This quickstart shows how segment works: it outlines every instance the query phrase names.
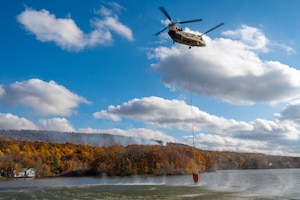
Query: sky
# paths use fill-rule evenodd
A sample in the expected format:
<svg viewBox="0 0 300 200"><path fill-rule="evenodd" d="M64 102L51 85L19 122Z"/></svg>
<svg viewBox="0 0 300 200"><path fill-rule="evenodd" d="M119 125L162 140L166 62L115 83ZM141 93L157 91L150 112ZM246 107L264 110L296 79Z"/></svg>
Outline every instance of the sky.
<svg viewBox="0 0 300 200"><path fill-rule="evenodd" d="M300 1L296 0L281 1L277 0L216 0L130 1L113 1L95 0L74 2L70 0L63 1L51 0L36 1L28 0L11 1L5 0L0 3L0 24L1 28L0 49L0 129L35 130L44 130L87 133L105 133L146 138L188 144L204 150L246 152L257 152L272 155L300 156L300 66L299 56L300 14L298 10ZM200 22L179 25L184 31L200 35L223 21L224 25L203 36L208 46L189 48L185 45L173 43L166 30L158 36L154 35L168 24L166 17L158 8L164 6L174 22L203 18Z"/></svg>

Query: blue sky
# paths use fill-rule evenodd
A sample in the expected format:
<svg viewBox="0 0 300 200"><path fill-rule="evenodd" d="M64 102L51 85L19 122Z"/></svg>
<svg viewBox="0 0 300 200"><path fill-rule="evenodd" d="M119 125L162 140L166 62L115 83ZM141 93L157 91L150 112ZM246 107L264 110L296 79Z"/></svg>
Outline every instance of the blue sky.
<svg viewBox="0 0 300 200"><path fill-rule="evenodd" d="M179 1L92 1L77 3L73 1L46 1L5 1L0 4L1 45L0 72L0 129L30 129L93 133L106 133L155 139L192 144L193 128L195 135L195 145L202 149L226 151L255 152L278 155L300 155L299 137L300 107L299 35L300 31L299 1L249 0L204 1L192 0L187 2ZM166 26L166 18L159 9L163 5L174 21L203 18L202 22L181 25L185 31L200 34L221 22L226 24L204 36L208 46L200 48L196 47L189 50L187 46L179 44L173 44L166 31L158 36L153 35ZM190 91L192 94L192 113Z"/></svg>

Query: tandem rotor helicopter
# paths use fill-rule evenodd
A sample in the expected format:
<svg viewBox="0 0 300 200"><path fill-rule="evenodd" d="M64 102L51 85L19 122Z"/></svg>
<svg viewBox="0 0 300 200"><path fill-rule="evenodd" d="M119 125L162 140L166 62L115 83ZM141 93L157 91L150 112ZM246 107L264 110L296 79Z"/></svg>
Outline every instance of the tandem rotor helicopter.
<svg viewBox="0 0 300 200"><path fill-rule="evenodd" d="M202 19L198 19L178 22L173 22L170 16L164 7L159 7L159 8L169 20L170 22L167 27L166 27L154 35L158 35L164 31L168 28L169 28L168 34L172 39L174 44L174 42L175 42L187 45L188 45L190 49L192 46L196 46L201 47L206 46L206 43L202 36L206 34L223 25L225 24L223 23L221 23L212 28L205 32L200 35L189 33L182 31L182 29L175 24L182 24L196 22L202 21Z"/></svg>

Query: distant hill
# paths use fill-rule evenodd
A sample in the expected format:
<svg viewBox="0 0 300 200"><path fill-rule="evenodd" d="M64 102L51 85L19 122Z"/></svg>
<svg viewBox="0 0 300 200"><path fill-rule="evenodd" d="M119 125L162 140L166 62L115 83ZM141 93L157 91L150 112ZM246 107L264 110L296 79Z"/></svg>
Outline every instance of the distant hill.
<svg viewBox="0 0 300 200"><path fill-rule="evenodd" d="M64 132L51 131L35 130L0 130L0 139L5 140L7 139L25 141L35 141L48 142L69 143L80 144L98 146L103 146L120 145L125 146L133 144L154 145L160 144L163 142L156 140L152 140L143 138L135 137L131 137L101 133L94 134L88 133Z"/></svg>
<svg viewBox="0 0 300 200"><path fill-rule="evenodd" d="M16 169L32 167L36 170L39 177L58 175L72 176L79 175L101 175L105 174L109 176L145 175L150 174L155 175L190 174L195 170L202 172L230 169L267 169L290 168L300 168L300 157L274 156L270 156L258 153L224 152L210 151L197 149L187 145L175 143L167 143L163 146L161 141L150 140L142 138L120 136L116 135L104 134L67 133L61 132L28 130L0 130L0 173L0 177L12 173Z"/></svg>

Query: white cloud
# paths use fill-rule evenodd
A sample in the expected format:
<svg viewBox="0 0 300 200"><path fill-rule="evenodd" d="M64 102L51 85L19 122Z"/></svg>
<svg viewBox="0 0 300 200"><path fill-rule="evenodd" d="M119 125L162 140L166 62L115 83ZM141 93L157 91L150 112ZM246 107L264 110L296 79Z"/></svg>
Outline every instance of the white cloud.
<svg viewBox="0 0 300 200"><path fill-rule="evenodd" d="M89 133L106 133L114 135L120 135L130 137L136 137L150 139L154 140L158 140L168 142L176 142L176 140L174 137L167 135L161 131L143 128L137 128L127 129L127 130L115 128L111 129L107 129L103 130L88 128L82 128L78 130L80 131L78 132Z"/></svg>
<svg viewBox="0 0 300 200"><path fill-rule="evenodd" d="M110 30L115 32L121 36L126 38L127 40L132 41L133 41L133 36L131 30L126 26L119 22L117 17L107 17L103 20L99 20L101 19L94 20L93 24L99 29L102 30Z"/></svg>
<svg viewBox="0 0 300 200"><path fill-rule="evenodd" d="M95 13L103 16L111 16L112 14L112 10L105 8L107 7L101 6L100 9L95 11Z"/></svg>
<svg viewBox="0 0 300 200"><path fill-rule="evenodd" d="M117 106L110 105L107 110L102 110L93 114L95 118L107 118L112 120L119 121L123 118L130 119L144 123L154 129L164 129L165 131L174 130L180 130L185 134L192 131L192 123L195 132L205 132L198 135L196 140L198 148L218 150L226 150L250 152L260 152L270 154L295 154L299 150L298 145L300 133L296 127L290 123L284 123L278 120L271 121L271 120L258 119L248 122L235 120L217 116L201 111L198 107L193 107L193 117L192 119L191 107L183 101L177 100L168 100L158 97L151 96L139 99L134 99ZM191 136L183 136L184 141L188 141L191 146Z"/></svg>
<svg viewBox="0 0 300 200"><path fill-rule="evenodd" d="M15 115L8 113L0 113L0 129L8 129L19 130L24 129L35 130L39 128L31 121L25 118L21 117L19 117Z"/></svg>
<svg viewBox="0 0 300 200"><path fill-rule="evenodd" d="M263 139L275 141L283 140L298 140L300 133L296 128L290 124L286 123L278 123L274 121L259 119L249 122L239 121L232 119L227 119L223 117L215 116L201 110L193 105L193 114L191 111L191 107L181 100L167 100L162 98L151 96L153 97L147 97L140 99L134 99L117 106L109 106L108 110L104 110L94 113L94 118L108 118L108 119L120 121L122 117L131 119L142 122L155 128L169 129L177 129L183 131L190 131L192 122L194 131L204 131L222 136L230 136L240 138L255 140Z"/></svg>
<svg viewBox="0 0 300 200"><path fill-rule="evenodd" d="M194 139L196 147L202 149L220 151L246 152L257 153L263 153L269 155L281 155L296 156L300 156L299 152L300 150L299 144L299 140L290 141L288 142L284 141L278 142L273 142L271 134L268 139L264 138L255 140L253 139L242 138L217 135L218 134L196 133ZM193 136L189 135L190 136L184 136L182 140L191 145L193 140ZM277 133L273 133L274 135Z"/></svg>
<svg viewBox="0 0 300 200"><path fill-rule="evenodd" d="M184 101L176 100L167 100L157 97L151 96L153 97L147 97L140 99L134 99L117 106L110 105L107 110L104 110L94 113L94 118L107 118L116 121L120 121L122 117L130 118L138 121L142 121L152 126L170 128L176 126L176 128L183 129L188 126L187 124L191 122L191 117L190 113L185 112L191 109L186 105Z"/></svg>
<svg viewBox="0 0 300 200"><path fill-rule="evenodd" d="M289 101L300 97L300 71L277 61L263 61L259 56L259 52L266 52L268 44L268 39L263 34L261 30L243 25L241 29L225 32L224 35L234 37L234 39L230 38L221 38L211 39L205 35L207 46L202 48L195 47L189 50L187 46L177 44L170 47L158 47L148 54L150 59L156 59L156 63L151 65L153 69L161 75L163 83L172 88L177 87L186 89L190 89L189 81L192 80L192 90L199 95L206 96L211 96L233 104L277 103Z"/></svg>
<svg viewBox="0 0 300 200"><path fill-rule="evenodd" d="M300 124L300 99L298 99L293 101L292 101L287 104L280 113L276 113L275 116L277 119L285 121L289 121L295 123L299 126Z"/></svg>
<svg viewBox="0 0 300 200"><path fill-rule="evenodd" d="M22 104L33 108L38 114L43 115L58 115L67 116L71 115L75 112L74 109L81 103L89 103L86 99L71 92L69 90L53 81L45 82L39 79L31 79L26 81L18 82L13 83L6 87L4 87L5 91L5 95L0 96L0 100L6 105Z"/></svg>
<svg viewBox="0 0 300 200"><path fill-rule="evenodd" d="M208 130L221 133L229 130L233 130L237 128L237 127L241 130L247 130L252 129L252 126L246 123L233 120L230 120L212 115L200 110L196 107L193 107L193 120L192 115L191 107L181 100L168 100L158 97L153 96L151 97L147 97L140 99L134 99L117 106L110 105L107 110L104 110L94 113L94 118L107 118L116 121L120 121L122 117L133 119L137 121L141 121L145 123L154 127L169 129L177 129L185 131L190 130L192 121L192 119L195 123L195 130L208 129Z"/></svg>
<svg viewBox="0 0 300 200"><path fill-rule="evenodd" d="M295 49L292 48L292 47L285 44L276 42L272 42L270 45L273 47L280 47L278 48L285 50L288 55L292 54L296 54L297 53Z"/></svg>
<svg viewBox="0 0 300 200"><path fill-rule="evenodd" d="M0 85L0 99L2 95L3 97L5 94L5 90L3 85Z"/></svg>
<svg viewBox="0 0 300 200"><path fill-rule="evenodd" d="M79 50L85 47L89 43L84 34L72 19L62 19L56 18L55 14L51 14L45 9L38 11L32 9L26 8L17 18L19 23L21 23L28 31L36 36L36 39L42 42L55 42L56 44L64 49L71 50Z"/></svg>
<svg viewBox="0 0 300 200"><path fill-rule="evenodd" d="M208 134L200 133L195 135L194 142L195 140L195 146L201 149L206 149L218 151L223 151L244 152L265 152L266 149L268 149L268 143L265 141L258 141L243 139L235 138L226 136L222 136L213 134ZM182 139L188 143L192 143L193 137L191 136L184 136Z"/></svg>
<svg viewBox="0 0 300 200"><path fill-rule="evenodd" d="M124 7L116 2L108 2L108 5L112 7L114 11L115 10L118 12L123 11L121 10L126 10L125 7Z"/></svg>
<svg viewBox="0 0 300 200"><path fill-rule="evenodd" d="M67 119L63 118L39 119L39 126L36 125L31 121L23 117L21 117L8 113L0 113L0 129L9 130L9 129L14 130L43 130L56 131L67 132L71 132L75 131L71 124Z"/></svg>
<svg viewBox="0 0 300 200"><path fill-rule="evenodd" d="M237 136L242 138L246 138L258 140L266 140L271 141L275 143L279 143L283 141L283 140L287 141L292 140L299 140L300 133L296 128L296 127L291 124L287 123L283 123L279 121L274 121L261 119L257 119L249 123L253 125L253 129L250 133L240 131L236 133Z"/></svg>
<svg viewBox="0 0 300 200"><path fill-rule="evenodd" d="M36 39L42 42L54 42L63 49L71 51L78 51L83 49L87 47L91 47L97 45L108 45L112 43L112 38L111 31L125 37L128 41L133 41L133 37L131 29L126 26L119 21L117 15L113 15L114 10L110 10L102 6L100 13L104 17L103 19L95 18L92 22L93 27L94 25L95 30L88 34L84 33L77 25L73 19L69 18L58 18L47 10L43 9L39 11L33 9L27 8L21 13L17 17L17 21L23 25L27 31L31 33L36 36ZM113 8L117 8L115 5Z"/></svg>
<svg viewBox="0 0 300 200"><path fill-rule="evenodd" d="M260 50L264 52L268 52L267 45L269 42L269 41L263 33L262 31L256 28L247 26L248 25L242 25L241 29L235 30L234 31L232 30L226 31L222 33L223 35L238 39L239 39L242 41L246 48L253 50Z"/></svg>
<svg viewBox="0 0 300 200"><path fill-rule="evenodd" d="M70 122L65 118L52 118L50 119L43 119L39 120L40 128L40 129L45 130L53 131L70 132L74 132L75 130L72 126Z"/></svg>

